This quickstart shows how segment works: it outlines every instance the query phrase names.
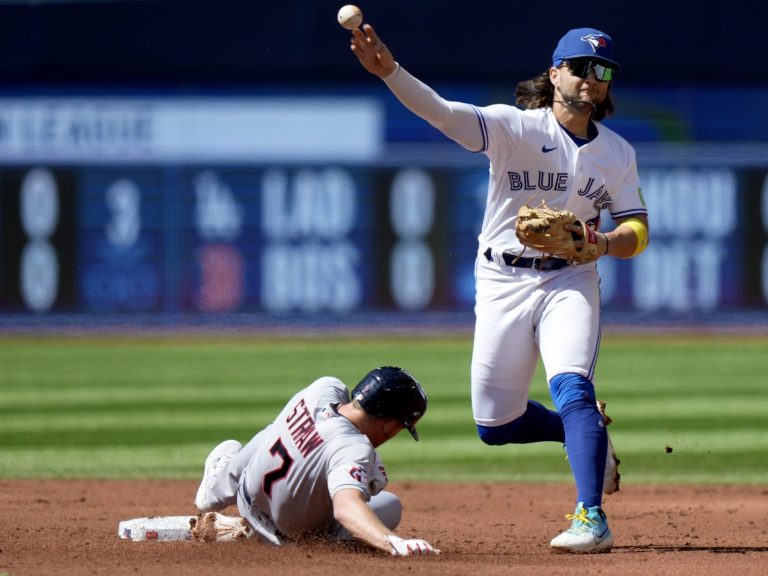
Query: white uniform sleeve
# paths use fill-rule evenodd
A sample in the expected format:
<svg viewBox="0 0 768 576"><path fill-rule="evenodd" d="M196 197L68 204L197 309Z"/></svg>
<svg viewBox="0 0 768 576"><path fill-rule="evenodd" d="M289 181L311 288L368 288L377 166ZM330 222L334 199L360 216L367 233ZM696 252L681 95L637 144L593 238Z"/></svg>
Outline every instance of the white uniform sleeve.
<svg viewBox="0 0 768 576"><path fill-rule="evenodd" d="M344 447L334 453L329 462L328 469L328 490L331 497L340 489L349 488L357 489L365 494L366 500L370 499L371 495L375 494L374 489L379 491L384 487L379 484L380 478L372 473L373 469L376 464L375 452L371 446L359 443L344 446ZM371 485L373 480L376 486Z"/></svg>
<svg viewBox="0 0 768 576"><path fill-rule="evenodd" d="M492 165L501 165L502 161L515 154L524 136L524 129L521 111L515 107L503 104L494 104L490 106L475 108L479 118L484 140L483 149L491 161Z"/></svg>
<svg viewBox="0 0 768 576"><path fill-rule="evenodd" d="M639 215L647 215L647 210L640 192L639 180L634 150L630 146L626 146L627 159L625 164L626 168L618 191L610 208L612 218L616 220Z"/></svg>
<svg viewBox="0 0 768 576"><path fill-rule="evenodd" d="M371 471L368 484L371 495L375 496L385 488L388 482L388 477L384 466L378 454L376 452L374 464Z"/></svg>
<svg viewBox="0 0 768 576"><path fill-rule="evenodd" d="M447 101L441 97L431 88L411 75L398 64L397 69L384 80L388 87L404 106L468 150L475 152L483 151L485 143L479 115L474 106L464 103Z"/></svg>

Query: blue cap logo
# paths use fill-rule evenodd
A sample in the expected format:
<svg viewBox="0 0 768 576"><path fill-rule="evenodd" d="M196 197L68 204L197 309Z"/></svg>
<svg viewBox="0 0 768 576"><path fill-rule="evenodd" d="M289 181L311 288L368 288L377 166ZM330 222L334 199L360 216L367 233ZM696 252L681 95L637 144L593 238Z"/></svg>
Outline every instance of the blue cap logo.
<svg viewBox="0 0 768 576"><path fill-rule="evenodd" d="M559 66L563 61L576 58L593 58L601 61L611 68L618 69L619 65L613 55L613 41L609 35L593 28L579 28L568 31L560 40L553 54L553 66Z"/></svg>
<svg viewBox="0 0 768 576"><path fill-rule="evenodd" d="M605 38L602 34L590 34L581 37L580 39L585 42L589 43L592 47L593 51L596 52L599 48L603 48L607 46L607 42Z"/></svg>

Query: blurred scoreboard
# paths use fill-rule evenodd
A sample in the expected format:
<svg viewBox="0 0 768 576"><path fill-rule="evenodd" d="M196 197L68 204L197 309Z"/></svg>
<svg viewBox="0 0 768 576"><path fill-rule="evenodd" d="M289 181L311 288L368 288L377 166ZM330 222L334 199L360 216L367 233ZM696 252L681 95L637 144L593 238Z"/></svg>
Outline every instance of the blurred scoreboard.
<svg viewBox="0 0 768 576"><path fill-rule="evenodd" d="M159 167L8 167L0 179L0 245L0 311L5 312L249 312L287 313L346 312L373 309L429 310L466 308L472 298L470 279L459 281L451 275L471 275L482 206L475 195L439 192L438 185L467 178L472 174L450 175L423 169L299 166L160 168Z"/></svg>
<svg viewBox="0 0 768 576"><path fill-rule="evenodd" d="M483 156L464 153L426 125L419 127L444 141L395 149L402 110L379 96L328 94L264 94L192 95L0 95L0 313L191 314L201 313L330 314L377 311L471 311L474 304L474 263L486 199L488 167ZM768 148L759 145L752 160L742 154L708 157L693 152L671 158L667 147L638 154L641 185L650 212L651 244L641 256L632 260L600 259L601 293L606 309L652 313L706 314L715 310L764 308L768 298Z"/></svg>
<svg viewBox="0 0 768 576"><path fill-rule="evenodd" d="M474 264L488 178L487 168L435 166L381 166L364 164L110 165L4 166L0 172L0 313L211 313L252 312L276 314L381 311L468 311L474 304ZM633 260L604 259L599 262L605 308L657 312L705 313L717 309L763 308L768 300L768 177L765 169L694 167L641 167L641 179L650 214L652 242L645 254Z"/></svg>
<svg viewBox="0 0 768 576"><path fill-rule="evenodd" d="M0 309L4 311L26 310L40 312L56 309L73 309L78 306L77 283L77 256L74 242L78 234L76 184L73 173L56 174L46 169L33 168L18 170L4 170L0 176Z"/></svg>

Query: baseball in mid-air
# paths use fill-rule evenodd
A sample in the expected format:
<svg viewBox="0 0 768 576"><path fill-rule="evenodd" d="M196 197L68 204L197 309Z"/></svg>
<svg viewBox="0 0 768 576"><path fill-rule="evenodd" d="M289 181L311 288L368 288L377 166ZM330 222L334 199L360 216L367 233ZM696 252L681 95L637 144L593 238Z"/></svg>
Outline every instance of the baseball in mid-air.
<svg viewBox="0 0 768 576"><path fill-rule="evenodd" d="M345 5L338 11L337 18L341 26L348 30L353 30L361 25L363 18L362 11L356 5Z"/></svg>

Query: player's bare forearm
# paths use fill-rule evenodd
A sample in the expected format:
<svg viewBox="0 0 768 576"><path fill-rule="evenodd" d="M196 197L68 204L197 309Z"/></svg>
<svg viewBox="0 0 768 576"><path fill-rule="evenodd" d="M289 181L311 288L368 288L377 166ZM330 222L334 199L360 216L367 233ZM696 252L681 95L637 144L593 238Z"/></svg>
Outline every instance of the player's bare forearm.
<svg viewBox="0 0 768 576"><path fill-rule="evenodd" d="M392 54L385 44L380 40L372 26L368 24L364 24L361 31L359 28L352 30L351 47L352 52L356 55L363 67L371 73L381 78L385 78L394 72L397 66Z"/></svg>
<svg viewBox="0 0 768 576"><path fill-rule="evenodd" d="M608 255L620 258L630 258L635 255L638 248L638 235L635 229L625 222L630 219L625 219L620 221L614 230L605 234L609 242L608 249ZM635 216L633 218L642 222L645 226L647 231L648 224L648 220L646 216Z"/></svg>
<svg viewBox="0 0 768 576"><path fill-rule="evenodd" d="M334 517L354 538L372 547L394 556L427 556L440 554L440 550L435 548L426 541L419 539L405 539L399 537L386 527L366 503L363 494L355 489L341 489L333 497Z"/></svg>
<svg viewBox="0 0 768 576"><path fill-rule="evenodd" d="M366 503L361 492L355 489L344 489L338 491L333 498L334 515L336 520L356 539L372 547L390 553L391 547L386 537L393 534L379 519Z"/></svg>

